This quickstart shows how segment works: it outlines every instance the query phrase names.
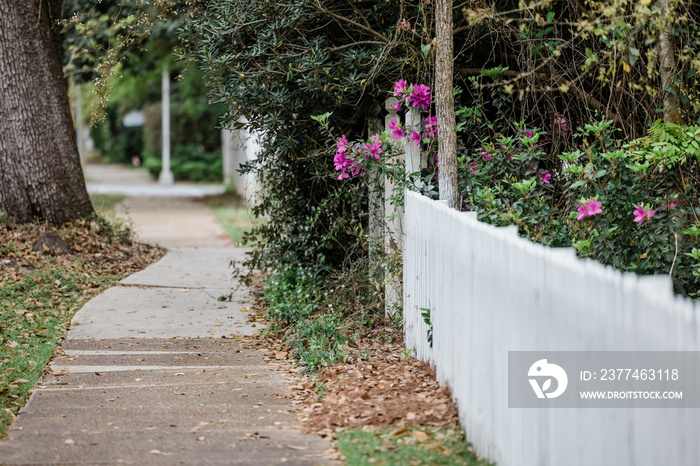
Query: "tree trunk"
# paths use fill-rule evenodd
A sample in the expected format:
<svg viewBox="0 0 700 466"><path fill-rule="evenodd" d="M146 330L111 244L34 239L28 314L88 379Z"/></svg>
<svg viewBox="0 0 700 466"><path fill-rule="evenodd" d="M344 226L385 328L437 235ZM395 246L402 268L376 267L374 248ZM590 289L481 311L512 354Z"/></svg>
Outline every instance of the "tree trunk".
<svg viewBox="0 0 700 466"><path fill-rule="evenodd" d="M453 84L453 29L452 0L437 0L435 4L436 39L436 75L435 86L438 135L439 196L441 200L447 200L449 206L453 208L459 208L459 202L456 147L456 127L454 107Z"/></svg>
<svg viewBox="0 0 700 466"><path fill-rule="evenodd" d="M660 36L659 49L659 72L661 81L663 100L664 122L671 123L682 124L682 120L680 110L680 101L677 90L673 86L676 69L676 55L675 46L673 39L668 30L671 26L670 19L665 26L665 29ZM660 3L660 9L662 12L662 17L671 18L674 12L670 11L668 0Z"/></svg>
<svg viewBox="0 0 700 466"><path fill-rule="evenodd" d="M0 0L0 211L19 222L42 220L60 224L93 215L93 209L85 186L70 109L66 83L63 77L61 44L56 20L60 19L62 0Z"/></svg>

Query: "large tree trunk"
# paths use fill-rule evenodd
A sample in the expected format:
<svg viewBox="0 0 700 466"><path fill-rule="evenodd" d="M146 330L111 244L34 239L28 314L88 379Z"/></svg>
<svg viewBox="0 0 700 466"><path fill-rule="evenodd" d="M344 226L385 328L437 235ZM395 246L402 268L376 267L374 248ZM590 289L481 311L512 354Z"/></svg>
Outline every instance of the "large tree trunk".
<svg viewBox="0 0 700 466"><path fill-rule="evenodd" d="M85 186L61 63L61 44L56 20L60 19L62 0L0 0L0 211L19 222L43 220L59 224L90 216L93 211Z"/></svg>
<svg viewBox="0 0 700 466"><path fill-rule="evenodd" d="M438 133L439 198L447 201L449 206L453 208L460 208L459 203L456 146L456 128L453 89L453 60L453 25L452 0L437 0L435 4L436 39L436 79L435 84Z"/></svg>

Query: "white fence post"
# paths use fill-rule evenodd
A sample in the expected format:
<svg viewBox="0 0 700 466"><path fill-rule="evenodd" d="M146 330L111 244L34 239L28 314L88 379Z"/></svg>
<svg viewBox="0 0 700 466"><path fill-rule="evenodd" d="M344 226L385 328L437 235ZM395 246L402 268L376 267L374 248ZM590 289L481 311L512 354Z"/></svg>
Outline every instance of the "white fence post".
<svg viewBox="0 0 700 466"><path fill-rule="evenodd" d="M371 266L371 275L377 278L383 278L380 268L375 266L377 251L383 249L384 233L384 176L376 167L368 173L369 181L369 199L368 240L369 254ZM373 135L381 135L382 127L380 119L371 119L368 130L370 138Z"/></svg>
<svg viewBox="0 0 700 466"><path fill-rule="evenodd" d="M406 143L406 169L407 173L418 172L422 166L423 161L420 146L416 146L410 141ZM406 113L405 120L405 125L407 136L414 128L418 130L420 126L420 115L414 110L410 110Z"/></svg>
<svg viewBox="0 0 700 466"><path fill-rule="evenodd" d="M385 177L384 190L384 211L386 218L384 237L385 254L389 255L396 254L401 254L403 229L402 225L403 209L397 207L391 203L391 199L394 194L395 184L389 177ZM394 316L395 312L402 307L402 296L401 275L387 276L385 278L385 315L390 318ZM395 97L391 97L385 101L385 108L388 112L385 118L385 127L387 130L392 119L399 119L397 112L394 106L399 101Z"/></svg>
<svg viewBox="0 0 700 466"><path fill-rule="evenodd" d="M237 167L236 166L235 154L233 150L233 145L234 131L224 128L221 131L221 145L223 168L223 181L226 186L234 190L238 190L238 183L236 183L235 178L237 174L235 171Z"/></svg>
<svg viewBox="0 0 700 466"><path fill-rule="evenodd" d="M384 183L384 210L386 217L386 228L384 237L385 251L389 255L394 254L403 255L404 239L404 206L397 207L391 203L392 196L396 196L395 190L396 184L387 177ZM402 272L395 275L385 277L385 308L387 317L393 317L398 309L403 310L403 281ZM421 154L420 145L416 146L412 143L404 140L404 160L406 173L417 172L425 163L425 156ZM412 109L406 113L404 128L407 136L415 129L419 131L420 123L420 115ZM394 105L399 101L395 97L391 97L385 101L385 107L388 113L385 118L385 126L387 130L392 119L400 120Z"/></svg>

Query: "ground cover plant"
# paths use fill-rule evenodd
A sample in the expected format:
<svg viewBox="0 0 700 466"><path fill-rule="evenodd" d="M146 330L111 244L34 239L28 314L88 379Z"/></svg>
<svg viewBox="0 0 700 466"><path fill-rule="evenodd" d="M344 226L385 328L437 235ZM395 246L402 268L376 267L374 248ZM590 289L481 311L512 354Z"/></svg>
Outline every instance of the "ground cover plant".
<svg viewBox="0 0 700 466"><path fill-rule="evenodd" d="M158 259L162 254L161 250L131 241L129 231L116 229L104 221L97 219L93 221L82 221L56 228L41 224L16 225L0 222L0 433L4 433L16 413L26 402L35 383L39 380L55 350L62 340L75 312L90 299L125 276L139 270Z"/></svg>
<svg viewBox="0 0 700 466"><path fill-rule="evenodd" d="M341 361L367 356L355 351L352 347L357 339L382 323L381 307L383 300L383 286L369 281L367 263L355 262L352 268L335 272L329 278L313 269L290 267L271 275L266 281L262 296L267 304L266 315L272 322L268 332L285 340L294 358L298 360L307 373L313 373Z"/></svg>

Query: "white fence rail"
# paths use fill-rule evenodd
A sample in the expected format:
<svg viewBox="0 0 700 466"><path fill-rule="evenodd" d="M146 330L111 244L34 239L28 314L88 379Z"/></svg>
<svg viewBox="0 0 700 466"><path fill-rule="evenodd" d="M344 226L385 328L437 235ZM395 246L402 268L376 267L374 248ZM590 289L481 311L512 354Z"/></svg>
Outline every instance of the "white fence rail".
<svg viewBox="0 0 700 466"><path fill-rule="evenodd" d="M616 271L592 261L577 259L572 249L550 249L518 237L515 228L498 228L477 221L474 214L463 213L409 191L406 195L404 254L404 316L407 347L414 349L417 357L434 364L439 381L449 386L459 407L461 422L478 453L502 466L553 465L700 465L700 409L508 409L507 351L700 351L699 336L700 328L694 304L689 300L673 296L669 277L641 277ZM427 327L421 315L421 308L431 310L434 344L431 349L427 341Z"/></svg>

